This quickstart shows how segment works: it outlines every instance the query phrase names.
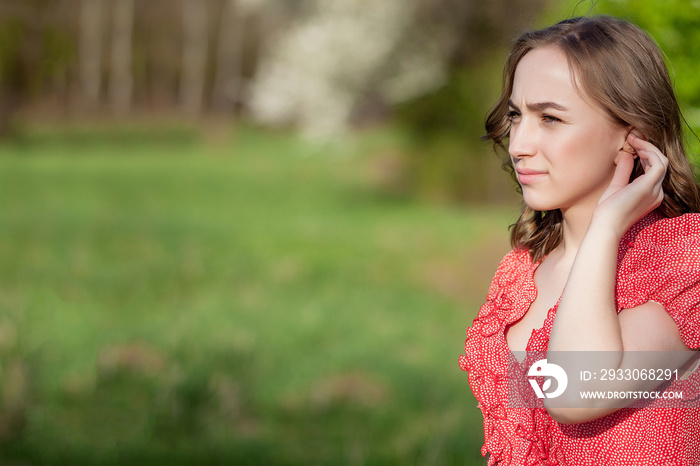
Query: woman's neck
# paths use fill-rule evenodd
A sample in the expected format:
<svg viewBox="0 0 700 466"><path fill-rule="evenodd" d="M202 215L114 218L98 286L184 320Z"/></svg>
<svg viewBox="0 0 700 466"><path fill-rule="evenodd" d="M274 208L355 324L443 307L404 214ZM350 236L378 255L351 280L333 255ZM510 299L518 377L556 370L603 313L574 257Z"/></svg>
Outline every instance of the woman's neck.
<svg viewBox="0 0 700 466"><path fill-rule="evenodd" d="M563 261L572 262L576 255L585 235L590 223L595 205L591 206L585 206L579 205L573 208L562 210L562 241L559 247L559 256Z"/></svg>

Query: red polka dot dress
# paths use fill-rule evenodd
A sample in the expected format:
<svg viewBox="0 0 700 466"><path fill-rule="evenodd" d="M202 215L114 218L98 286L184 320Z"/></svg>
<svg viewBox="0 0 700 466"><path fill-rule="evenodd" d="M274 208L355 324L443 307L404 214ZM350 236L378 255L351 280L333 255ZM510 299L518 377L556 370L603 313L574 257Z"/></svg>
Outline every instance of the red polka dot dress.
<svg viewBox="0 0 700 466"><path fill-rule="evenodd" d="M488 465L640 466L647 465L699 466L700 459L700 401L691 403L692 408L677 409L655 408L653 403L644 408L623 408L607 416L586 423L563 425L553 420L543 408L511 408L508 404L508 365L514 361L514 355L509 351L505 337L505 329L524 315L536 296L534 273L538 264L533 264L527 251L515 250L505 256L498 268L488 293L487 299L467 333L465 352L459 359L460 367L469 372L469 383L484 417L485 442L481 453L489 456ZM687 214L673 218L664 218L653 211L634 225L623 237L618 250L616 305L618 312L652 301L661 303L676 323L683 341L689 348L700 348L700 214ZM533 331L527 345L527 351L546 351L557 305L549 311L542 328Z"/></svg>

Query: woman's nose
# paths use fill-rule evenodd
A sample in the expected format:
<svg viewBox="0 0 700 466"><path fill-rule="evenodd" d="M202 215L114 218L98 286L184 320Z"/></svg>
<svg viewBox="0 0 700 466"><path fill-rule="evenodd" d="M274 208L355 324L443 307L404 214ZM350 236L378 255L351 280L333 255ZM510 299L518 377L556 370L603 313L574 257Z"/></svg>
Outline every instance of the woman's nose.
<svg viewBox="0 0 700 466"><path fill-rule="evenodd" d="M520 158L534 155L537 151L536 144L536 130L533 128L528 128L528 125L526 121L521 120L520 122L511 125L509 137L509 154L514 158Z"/></svg>

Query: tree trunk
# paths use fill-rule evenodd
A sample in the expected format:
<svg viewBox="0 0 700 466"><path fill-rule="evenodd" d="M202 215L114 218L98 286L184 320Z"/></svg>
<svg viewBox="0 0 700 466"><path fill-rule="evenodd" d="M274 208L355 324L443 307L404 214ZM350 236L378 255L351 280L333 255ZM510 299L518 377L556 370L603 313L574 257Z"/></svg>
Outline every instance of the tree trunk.
<svg viewBox="0 0 700 466"><path fill-rule="evenodd" d="M217 45L216 73L212 98L212 106L218 110L234 110L238 102L242 82L244 33L245 20L237 9L237 0L226 0L223 6L219 27Z"/></svg>
<svg viewBox="0 0 700 466"><path fill-rule="evenodd" d="M119 115L126 115L130 108L133 82L132 71L132 41L134 0L115 0L113 16L111 59L111 71L109 84L110 88L110 101L114 112Z"/></svg>
<svg viewBox="0 0 700 466"><path fill-rule="evenodd" d="M183 38L182 72L180 86L180 101L184 110L191 115L199 115L202 110L203 96L205 83L208 42L207 13L207 2L203 0L182 0Z"/></svg>
<svg viewBox="0 0 700 466"><path fill-rule="evenodd" d="M80 66L81 84L84 101L87 107L93 109L99 105L101 85L102 39L102 24L103 0L82 0L80 32Z"/></svg>

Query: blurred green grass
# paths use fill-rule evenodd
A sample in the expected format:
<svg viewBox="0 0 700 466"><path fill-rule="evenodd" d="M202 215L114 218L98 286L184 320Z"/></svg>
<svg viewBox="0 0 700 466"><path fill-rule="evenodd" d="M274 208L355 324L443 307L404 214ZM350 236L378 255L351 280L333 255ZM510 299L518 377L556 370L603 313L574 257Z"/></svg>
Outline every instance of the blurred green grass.
<svg viewBox="0 0 700 466"><path fill-rule="evenodd" d="M4 464L437 464L483 465L481 416L457 362L466 329L481 303L495 267L508 248L506 227L514 218L513 209L481 206L461 207L412 202L388 195L370 181L373 157L387 148L394 136L381 131L362 133L346 146L313 147L284 134L239 127L211 139L194 130L130 129L36 130L0 147L0 379L5 388L0 409L0 461Z"/></svg>

